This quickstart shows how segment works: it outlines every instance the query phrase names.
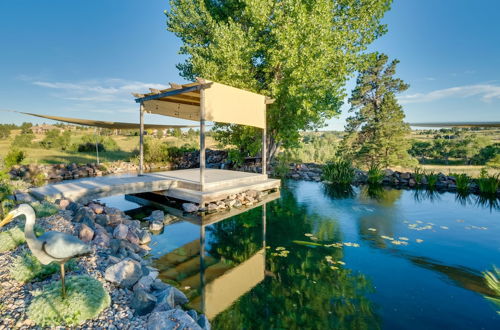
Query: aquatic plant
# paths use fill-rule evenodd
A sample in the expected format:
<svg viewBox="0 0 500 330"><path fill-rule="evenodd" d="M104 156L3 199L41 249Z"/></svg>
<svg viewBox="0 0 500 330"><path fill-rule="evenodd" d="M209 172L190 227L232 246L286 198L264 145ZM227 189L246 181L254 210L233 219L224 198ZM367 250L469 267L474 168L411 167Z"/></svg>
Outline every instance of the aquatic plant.
<svg viewBox="0 0 500 330"><path fill-rule="evenodd" d="M60 282L54 282L46 286L40 291L35 292L33 300L28 309L27 313L28 317L38 325L43 327L64 325L69 326L75 326L81 324L86 320L96 318L105 308L109 307L111 300L108 293L99 281L88 276L73 276L67 278L66 285L66 298L61 298L61 286Z"/></svg>
<svg viewBox="0 0 500 330"><path fill-rule="evenodd" d="M478 183L480 193L484 195L492 195L490 196L496 195L498 189L500 185L500 173L499 173L495 175L488 175L487 171L484 169L482 169L480 175L480 176L477 180L477 185Z"/></svg>
<svg viewBox="0 0 500 330"><path fill-rule="evenodd" d="M436 186L438 179L438 175L432 171L426 176L427 178L427 185L428 189L432 190L436 188Z"/></svg>
<svg viewBox="0 0 500 330"><path fill-rule="evenodd" d="M354 178L355 173L354 169L352 165L349 161L345 160L338 160L336 161L332 161L327 163L323 168L322 178L327 181L334 183L345 185L351 184Z"/></svg>
<svg viewBox="0 0 500 330"><path fill-rule="evenodd" d="M498 308L497 313L500 314L500 270L494 266L493 271L489 272L490 271L486 272L483 273L485 281L488 287L495 293L497 297L486 296L484 297L494 303L497 307Z"/></svg>
<svg viewBox="0 0 500 330"><path fill-rule="evenodd" d="M421 184L423 179L425 176L425 170L419 167L416 167L414 170L414 178L415 182L419 185Z"/></svg>
<svg viewBox="0 0 500 330"><path fill-rule="evenodd" d="M368 178L367 180L368 184L373 185L377 185L381 183L384 178L384 174L380 167L376 164L372 164L368 170L367 173Z"/></svg>
<svg viewBox="0 0 500 330"><path fill-rule="evenodd" d="M59 271L59 265L54 263L47 265L42 265L39 260L28 251L26 251L19 256L15 258L9 270L12 277L17 281L21 283L25 283L30 282L34 280L40 280L45 278ZM76 262L72 260L65 264L68 270L76 268Z"/></svg>
<svg viewBox="0 0 500 330"><path fill-rule="evenodd" d="M469 185L471 181L470 177L463 173L459 174L455 174L454 176L456 180L456 183L457 191L462 194L466 194L467 193L469 189Z"/></svg>

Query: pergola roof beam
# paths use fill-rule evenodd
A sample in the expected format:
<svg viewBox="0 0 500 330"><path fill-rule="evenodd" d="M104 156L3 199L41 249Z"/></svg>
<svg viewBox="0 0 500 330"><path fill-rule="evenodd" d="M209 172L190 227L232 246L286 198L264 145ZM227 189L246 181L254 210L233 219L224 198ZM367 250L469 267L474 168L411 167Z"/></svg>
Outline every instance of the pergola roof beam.
<svg viewBox="0 0 500 330"><path fill-rule="evenodd" d="M136 103L142 103L146 101L152 100L156 100L170 96L172 96L182 94L188 92L199 91L202 87L203 86L198 84L193 86L185 87L181 89L170 90L156 94L147 95L141 98L137 98L135 99Z"/></svg>

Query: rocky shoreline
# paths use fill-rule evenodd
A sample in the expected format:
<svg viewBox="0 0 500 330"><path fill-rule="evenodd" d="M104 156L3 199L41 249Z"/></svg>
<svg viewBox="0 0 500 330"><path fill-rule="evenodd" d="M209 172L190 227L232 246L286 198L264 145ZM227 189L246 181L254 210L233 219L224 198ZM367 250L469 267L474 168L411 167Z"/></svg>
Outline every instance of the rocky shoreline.
<svg viewBox="0 0 500 330"><path fill-rule="evenodd" d="M86 205L77 204L63 198L54 203L59 209L57 214L37 220L37 225L47 231L52 230L64 232L77 236L82 240L90 243L93 248L93 254L77 259L78 265L75 270L69 271L67 275L86 274L100 281L111 296L111 306L93 320L88 320L78 327L83 328L110 329L210 329L210 323L204 315L200 315L194 310L185 311L182 307L188 303L187 297L178 289L158 279L159 271L152 266L152 260L146 257L151 249L148 245L151 240L148 225L132 219L119 209L108 207L97 202L92 202ZM27 309L33 297L33 292L47 284L59 280L59 275L53 275L42 281L20 284L11 277L9 270L13 259L26 251L28 247L24 244L11 251L0 253L0 330L16 328L40 328L27 318ZM3 229L22 224L21 220L16 220ZM171 215L167 216L163 215L163 219L166 223L175 220ZM160 219L158 212L154 219Z"/></svg>

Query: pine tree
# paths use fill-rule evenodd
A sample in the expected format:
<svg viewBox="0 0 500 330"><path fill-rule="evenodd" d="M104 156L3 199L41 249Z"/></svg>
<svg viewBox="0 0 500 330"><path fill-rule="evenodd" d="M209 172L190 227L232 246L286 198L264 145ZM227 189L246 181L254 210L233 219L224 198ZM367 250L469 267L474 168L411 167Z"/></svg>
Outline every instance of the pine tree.
<svg viewBox="0 0 500 330"><path fill-rule="evenodd" d="M404 122L405 116L402 107L397 103L396 94L407 90L409 86L400 79L393 77L396 71L396 66L400 61L394 60L388 64L388 56L384 54L374 53L369 55L363 69L359 73L356 86L349 100L351 107L349 111L354 113L348 120L345 128L346 134L342 142L341 152L344 157L351 158L357 165L368 166L406 165L414 162L408 153L410 142L407 138L410 129L408 124Z"/></svg>

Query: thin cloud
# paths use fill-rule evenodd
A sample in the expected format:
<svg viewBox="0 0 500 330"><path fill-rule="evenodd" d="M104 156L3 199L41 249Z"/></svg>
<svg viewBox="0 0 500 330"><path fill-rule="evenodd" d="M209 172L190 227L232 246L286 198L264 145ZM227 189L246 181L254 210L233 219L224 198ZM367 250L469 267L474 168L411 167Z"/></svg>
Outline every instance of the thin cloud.
<svg viewBox="0 0 500 330"><path fill-rule="evenodd" d="M500 86L489 84L478 84L472 85L461 86L437 90L426 93L419 93L404 95L399 98L400 103L421 103L434 101L453 97L454 98L479 97L485 102L489 102L495 99L500 99Z"/></svg>
<svg viewBox="0 0 500 330"><path fill-rule="evenodd" d="M149 88L163 89L168 87L164 85L155 83L146 83L138 81L131 81L112 78L114 79L100 79L75 82L57 82L37 80L31 82L34 85L58 91L53 95L66 100L88 102L128 102L132 99L131 92L147 92Z"/></svg>

